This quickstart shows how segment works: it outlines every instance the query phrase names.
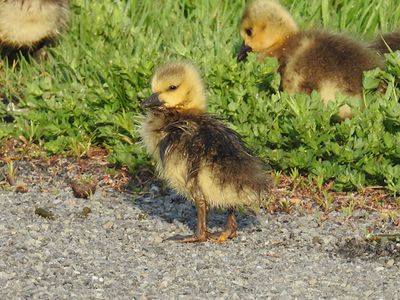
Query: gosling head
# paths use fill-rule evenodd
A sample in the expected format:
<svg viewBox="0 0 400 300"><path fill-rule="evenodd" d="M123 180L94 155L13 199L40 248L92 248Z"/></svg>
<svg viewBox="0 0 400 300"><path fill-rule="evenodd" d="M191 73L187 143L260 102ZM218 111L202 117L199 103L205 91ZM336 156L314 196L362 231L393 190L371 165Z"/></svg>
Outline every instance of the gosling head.
<svg viewBox="0 0 400 300"><path fill-rule="evenodd" d="M207 103L204 91L203 83L198 71L194 66L189 63L183 62L173 62L162 66L157 69L153 77L151 84L153 94L142 103L142 108L173 109L179 111L188 111L205 112L207 108Z"/></svg>
<svg viewBox="0 0 400 300"><path fill-rule="evenodd" d="M244 60L247 56L247 52L252 51L258 54L260 60L266 56L274 56L276 55L275 51L280 48L288 37L298 32L298 27L288 11L276 1L272 0L252 0L246 7L242 16L240 27L240 33L243 40L243 44L238 54L238 61Z"/></svg>

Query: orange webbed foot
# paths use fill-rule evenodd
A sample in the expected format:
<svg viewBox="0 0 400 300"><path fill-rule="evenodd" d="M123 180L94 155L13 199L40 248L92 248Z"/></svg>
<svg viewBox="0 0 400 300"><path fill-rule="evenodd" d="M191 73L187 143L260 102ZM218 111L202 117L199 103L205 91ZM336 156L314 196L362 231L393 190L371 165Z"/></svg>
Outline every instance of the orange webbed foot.
<svg viewBox="0 0 400 300"><path fill-rule="evenodd" d="M220 232L216 232L210 235L210 240L219 244L223 244L224 243L229 239L232 239L237 236L236 231L228 230L227 230Z"/></svg>

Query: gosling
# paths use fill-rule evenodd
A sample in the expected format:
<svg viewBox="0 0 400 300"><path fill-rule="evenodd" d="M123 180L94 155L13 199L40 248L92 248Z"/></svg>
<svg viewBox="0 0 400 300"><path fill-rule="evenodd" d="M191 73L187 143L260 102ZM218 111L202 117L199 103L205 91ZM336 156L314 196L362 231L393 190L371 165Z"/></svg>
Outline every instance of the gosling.
<svg viewBox="0 0 400 300"><path fill-rule="evenodd" d="M45 55L44 47L54 44L67 23L69 12L69 5L68 0L0 0L0 49L2 57L14 61L20 52L25 56L31 55L39 59Z"/></svg>
<svg viewBox="0 0 400 300"><path fill-rule="evenodd" d="M238 54L238 61L245 59L247 52L251 51L255 52L260 60L268 56L277 58L279 63L278 71L281 76L281 89L291 94L300 93L310 94L314 90L319 92L324 103L334 100L337 92L350 96L361 98L362 94L362 80L363 72L378 67L383 67L383 59L366 46L347 37L335 34L317 31L300 31L298 26L287 10L277 2L270 0L254 0L246 6L240 24L240 33L244 42ZM344 105L339 110L338 117L343 120L352 116L350 106Z"/></svg>
<svg viewBox="0 0 400 300"><path fill-rule="evenodd" d="M142 103L142 107L148 110L140 130L141 135L148 152L155 160L160 177L167 181L172 188L185 198L193 200L197 209L197 229L195 234L183 237L177 236L171 239L186 243L191 242L202 242L210 240L222 243L235 237L237 233L237 224L235 214L237 208L246 208L253 211L257 209L267 190L267 179L262 162L256 157L251 154L238 134L224 125L220 119L207 114L207 104L202 80L196 68L188 62L173 62L160 67L156 71L151 83L153 94ZM224 231L212 234L207 230L206 221L206 210L211 207L223 208L228 210L228 215L226 227Z"/></svg>

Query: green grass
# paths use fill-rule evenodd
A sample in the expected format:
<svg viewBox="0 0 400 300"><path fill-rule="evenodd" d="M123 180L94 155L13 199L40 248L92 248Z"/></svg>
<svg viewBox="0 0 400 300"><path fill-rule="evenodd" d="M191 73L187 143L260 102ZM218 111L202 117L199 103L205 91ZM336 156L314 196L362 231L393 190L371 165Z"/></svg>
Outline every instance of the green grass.
<svg viewBox="0 0 400 300"><path fill-rule="evenodd" d="M170 59L182 58L191 60L202 70L208 90L210 111L223 116L245 137L250 146L276 169L289 172L293 170L316 177L319 183L335 178L335 189L342 190L361 188L367 185L382 185L395 194L400 192L400 114L399 95L400 57L398 53L387 56L386 70L369 72L365 79L365 93L366 111L357 113L357 102L344 99L323 109L318 94L291 97L278 91L279 79L275 72L277 63L273 58L260 65L252 55L246 63L236 64L235 53L241 42L237 28L245 1L184 0L178 1L82 1L73 1L70 28L56 48L50 50L50 58L42 64L23 61L18 68L0 67L0 94L20 99L19 112L14 113L15 120L13 124L0 123L0 138L24 136L27 140L41 145L50 153L67 153L77 156L83 155L91 145L103 145L110 149L112 162L129 165L132 169L148 161L139 141L137 126L141 113L140 102L151 93L149 83L155 67ZM344 31L359 39L371 39L380 31L391 31L400 25L400 7L397 0L372 0L368 2L349 0L283 0L303 28L322 28L337 32ZM342 123L333 123L331 119L342 102L348 102L354 107L355 117ZM387 92L381 96L373 92L380 82L387 82ZM6 114L5 106L0 104L0 116Z"/></svg>

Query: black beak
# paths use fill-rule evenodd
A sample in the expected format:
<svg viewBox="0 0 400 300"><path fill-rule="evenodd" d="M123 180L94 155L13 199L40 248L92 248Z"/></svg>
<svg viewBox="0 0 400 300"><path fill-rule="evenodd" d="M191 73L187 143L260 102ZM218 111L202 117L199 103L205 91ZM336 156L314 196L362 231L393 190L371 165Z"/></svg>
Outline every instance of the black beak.
<svg viewBox="0 0 400 300"><path fill-rule="evenodd" d="M142 108L158 107L162 105L163 104L159 98L159 93L153 93L151 96L144 100L141 104Z"/></svg>
<svg viewBox="0 0 400 300"><path fill-rule="evenodd" d="M243 42L243 43L238 53L237 57L237 61L239 62L245 60L247 57L248 52L251 52L252 50L252 48L248 46Z"/></svg>

